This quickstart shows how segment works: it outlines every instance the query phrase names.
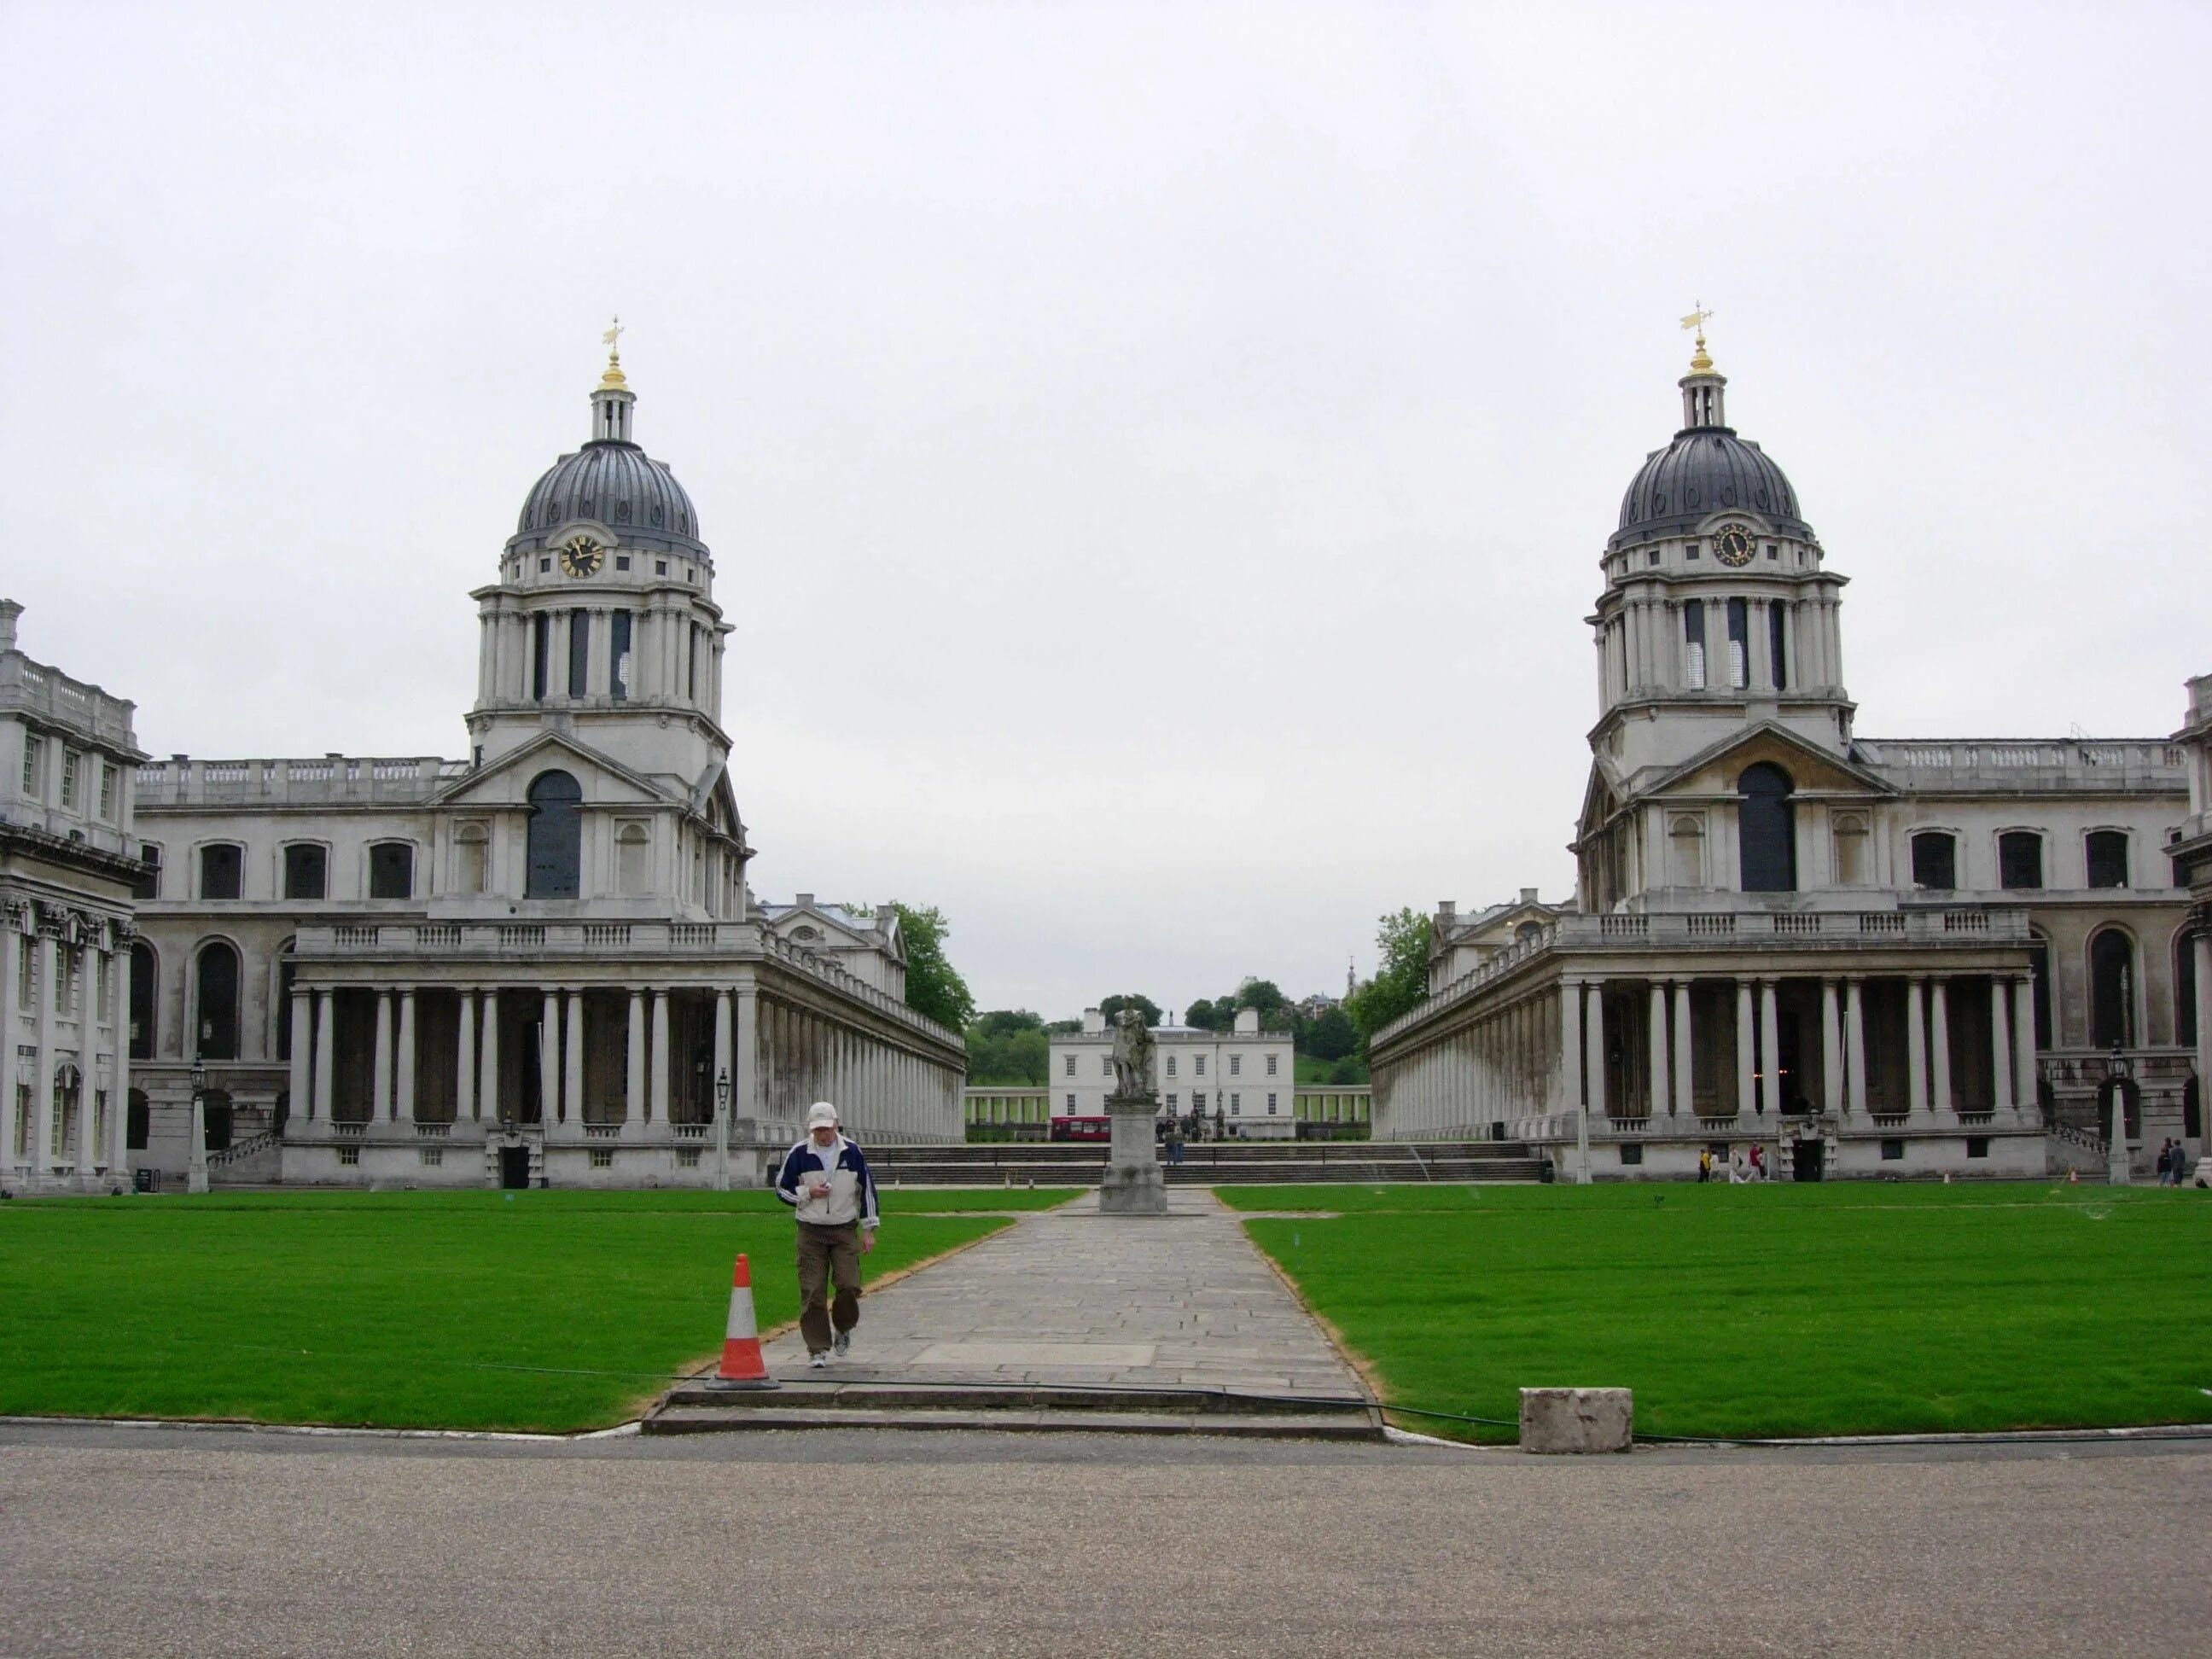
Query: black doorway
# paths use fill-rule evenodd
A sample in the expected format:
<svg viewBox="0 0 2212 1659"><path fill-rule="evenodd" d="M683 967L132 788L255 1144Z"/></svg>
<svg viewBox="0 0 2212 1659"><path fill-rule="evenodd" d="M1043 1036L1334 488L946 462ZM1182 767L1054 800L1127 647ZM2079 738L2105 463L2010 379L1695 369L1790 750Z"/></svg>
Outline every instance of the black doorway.
<svg viewBox="0 0 2212 1659"><path fill-rule="evenodd" d="M501 1147L500 1154L501 1188L510 1190L524 1190L528 1188L530 1172L529 1147L524 1146Z"/></svg>
<svg viewBox="0 0 2212 1659"><path fill-rule="evenodd" d="M1793 1179L1798 1182L1820 1182L1824 1176L1825 1142L1816 1139L1801 1139L1794 1144Z"/></svg>

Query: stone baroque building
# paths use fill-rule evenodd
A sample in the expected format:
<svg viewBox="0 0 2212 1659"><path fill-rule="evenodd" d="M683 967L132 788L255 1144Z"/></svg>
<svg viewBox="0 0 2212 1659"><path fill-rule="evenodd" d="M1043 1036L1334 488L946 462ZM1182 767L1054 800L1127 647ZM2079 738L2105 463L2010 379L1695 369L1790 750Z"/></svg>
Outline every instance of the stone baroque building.
<svg viewBox="0 0 2212 1659"><path fill-rule="evenodd" d="M0 1179L10 1191L106 1190L125 1167L131 1056L126 1025L127 957L132 937L131 890L141 871L132 854L133 768L143 757L135 744L132 704L29 659L17 647L18 603L0 599Z"/></svg>
<svg viewBox="0 0 2212 1659"><path fill-rule="evenodd" d="M1700 1149L1759 1139L1799 1176L2029 1172L2100 1152L2112 1098L2119 1095L2139 1167L2168 1133L2203 1147L2197 1042L2201 955L2164 854L2189 805L2184 748L2171 739L1893 741L1858 737L1843 672L1840 573L1832 568L1780 467L1726 423L1724 387L1700 338L1682 391L1682 428L1636 472L1601 561L1606 584L1592 617L1601 710L1577 836L1577 890L1573 910L1547 915L1534 895L1464 920L1448 904L1437 915L1430 999L1373 1039L1377 1135L1401 1138L1522 1135L1585 1178L1691 1174Z"/></svg>
<svg viewBox="0 0 2212 1659"><path fill-rule="evenodd" d="M1257 1010L1238 1009L1231 1033L1165 1024L1153 1027L1161 1114L1216 1121L1224 1137L1242 1139L1291 1138L1297 1133L1295 1058L1291 1034L1261 1031ZM1053 1117L1103 1116L1113 1085L1113 1031L1098 1008L1085 1009L1082 1031L1052 1035L1047 1067Z"/></svg>
<svg viewBox="0 0 2212 1659"><path fill-rule="evenodd" d="M612 355L591 401L592 438L532 485L490 582L477 590L481 652L468 757L199 760L179 756L140 771L135 841L144 863L131 993L135 1066L150 1121L139 1160L172 1172L186 1163L192 1060L206 1066L209 1139L219 1176L335 1183L633 1185L759 1182L815 1097L835 1099L862 1139L957 1139L965 1058L961 1038L905 1006L903 950L892 910L753 903L745 880L752 850L733 795L720 715L727 622L714 597L715 566L687 493L631 436L635 398Z"/></svg>
<svg viewBox="0 0 2212 1659"><path fill-rule="evenodd" d="M2188 720L2175 738L2188 755L2190 815L2170 841L2166 850L2173 863L2177 883L2188 888L2191 898L2192 958L2189 979L2193 981L2193 1030L2185 1028L2179 1035L2185 1042L2193 1037L2197 1104L2200 1119L2205 1104L2201 1097L2205 1081L2212 1079L2212 673L2190 680ZM2187 1143L2193 1155L2202 1156L2205 1145L2201 1121ZM2212 1186L2212 1180L2201 1163L2194 1165L2196 1186Z"/></svg>

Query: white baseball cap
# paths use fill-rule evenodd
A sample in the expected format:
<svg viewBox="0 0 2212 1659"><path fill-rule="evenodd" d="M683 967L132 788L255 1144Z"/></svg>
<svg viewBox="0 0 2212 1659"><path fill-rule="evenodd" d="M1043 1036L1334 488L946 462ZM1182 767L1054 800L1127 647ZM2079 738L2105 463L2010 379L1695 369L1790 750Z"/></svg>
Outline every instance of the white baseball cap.
<svg viewBox="0 0 2212 1659"><path fill-rule="evenodd" d="M839 1121L837 1110L834 1105L825 1101L817 1101L810 1107L805 1121L806 1128L811 1132L817 1127L836 1127Z"/></svg>

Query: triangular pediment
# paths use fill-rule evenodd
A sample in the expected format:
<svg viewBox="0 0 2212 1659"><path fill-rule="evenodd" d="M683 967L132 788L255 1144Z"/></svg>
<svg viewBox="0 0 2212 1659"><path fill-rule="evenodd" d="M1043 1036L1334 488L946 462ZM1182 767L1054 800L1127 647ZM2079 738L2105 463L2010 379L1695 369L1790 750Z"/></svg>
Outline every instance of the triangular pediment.
<svg viewBox="0 0 2212 1659"><path fill-rule="evenodd" d="M1893 796L1898 793L1893 785L1777 722L1762 722L1735 733L1667 771L1637 791L1638 799L1736 795L1744 769L1762 763L1778 766L1790 777L1796 793Z"/></svg>
<svg viewBox="0 0 2212 1659"><path fill-rule="evenodd" d="M530 784L546 770L565 771L576 779L586 805L663 805L673 804L668 793L648 780L562 732L546 732L453 781L432 800L434 807L518 807L527 804Z"/></svg>

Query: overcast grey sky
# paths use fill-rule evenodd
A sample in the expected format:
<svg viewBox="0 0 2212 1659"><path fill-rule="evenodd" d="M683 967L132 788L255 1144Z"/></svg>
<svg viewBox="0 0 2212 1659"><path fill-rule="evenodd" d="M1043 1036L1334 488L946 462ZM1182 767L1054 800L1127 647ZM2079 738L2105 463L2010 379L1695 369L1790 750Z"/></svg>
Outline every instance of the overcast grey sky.
<svg viewBox="0 0 2212 1659"><path fill-rule="evenodd" d="M1370 969L1379 911L1571 888L1569 838L1596 706L1586 616L1628 477L1678 422L1679 315L1702 297L1735 424L1784 465L1847 590L1846 670L1867 735L2162 734L2179 724L2184 677L2212 670L2207 553L2209 13L2203 6L1434 7L1409 5L137 7L0 4L10 81L0 188L0 437L13 468L3 590L27 604L26 648L137 702L140 742L155 754L462 753L477 645L474 606L531 481L581 439L608 313L620 312L641 438L698 504L733 635L724 714L759 890L939 903L979 1002L1064 1015L1117 988L1176 1006L1264 973L1296 996Z"/></svg>

